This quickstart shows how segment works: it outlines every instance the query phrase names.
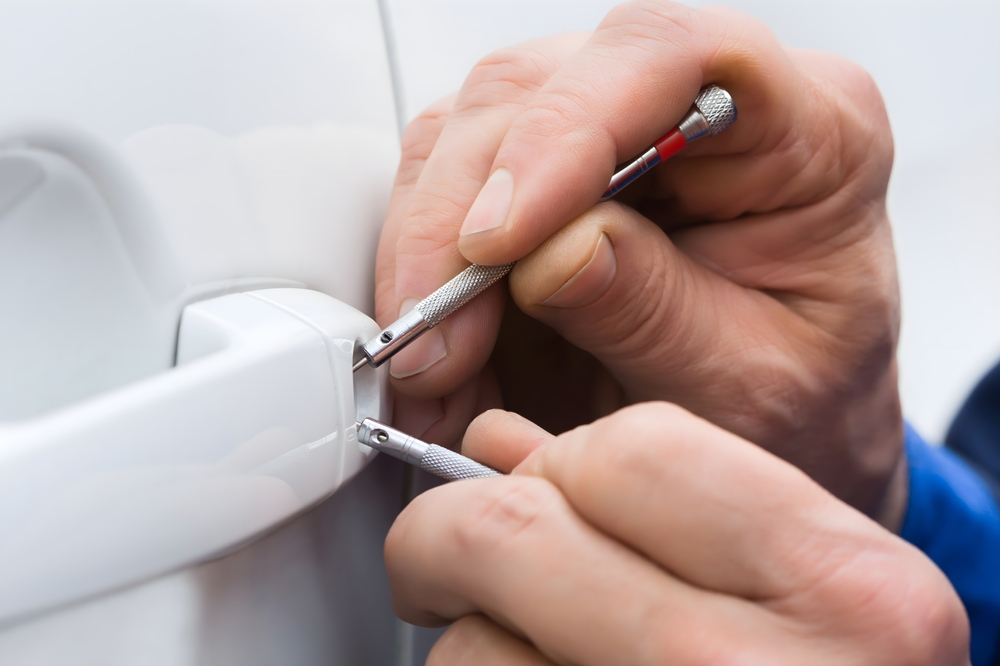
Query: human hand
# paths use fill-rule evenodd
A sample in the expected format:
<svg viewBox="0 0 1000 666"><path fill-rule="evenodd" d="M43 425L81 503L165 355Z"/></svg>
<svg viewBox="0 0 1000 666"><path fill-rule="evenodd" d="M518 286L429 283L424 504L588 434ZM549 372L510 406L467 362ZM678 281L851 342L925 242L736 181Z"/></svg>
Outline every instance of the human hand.
<svg viewBox="0 0 1000 666"><path fill-rule="evenodd" d="M666 2L635 2L614 9L593 35L554 38L494 53L474 68L460 93L415 120L405 135L403 160L378 256L377 305L379 322L388 323L472 262L495 265L521 259L510 276L510 295L527 318L510 308L494 356L499 388L487 364L499 331L504 300L503 287L493 288L392 360L399 427L444 444L456 440L473 415L501 402L557 432L588 421L631 401L668 399L796 464L841 498L890 526L899 525L905 503L901 419L894 359L900 309L885 195L892 157L891 135L878 91L864 71L834 56L783 48L765 28L748 16L722 9L696 10ZM617 164L645 149L684 115L700 87L715 82L731 92L741 116L725 133L693 144L626 190L619 202L595 205Z"/></svg>
<svg viewBox="0 0 1000 666"><path fill-rule="evenodd" d="M472 422L462 448L464 453L511 476L446 484L420 495L399 515L386 540L386 559L396 613L407 622L433 627L456 621L432 650L428 666L582 664L846 664L946 666L968 665L968 625L962 604L944 576L921 552L835 498L794 467L759 448L670 404L652 403L631 407L555 438L511 413L491 411Z"/></svg>

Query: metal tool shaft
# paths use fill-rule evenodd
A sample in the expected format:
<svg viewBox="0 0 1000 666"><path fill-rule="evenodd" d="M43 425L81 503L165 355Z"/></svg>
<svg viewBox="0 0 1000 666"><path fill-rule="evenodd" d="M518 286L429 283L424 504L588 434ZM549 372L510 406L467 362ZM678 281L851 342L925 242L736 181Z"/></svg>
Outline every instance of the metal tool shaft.
<svg viewBox="0 0 1000 666"><path fill-rule="evenodd" d="M472 265L420 302L410 311L384 329L360 348L364 357L355 363L354 370L360 369L366 362L377 368L424 332L440 323L508 273L514 267L511 263L501 266L490 266Z"/></svg>
<svg viewBox="0 0 1000 666"><path fill-rule="evenodd" d="M736 108L728 92L716 85L711 85L701 90L690 110L675 128L656 141L653 146L632 162L614 174L601 200L609 199L625 188L640 176L661 162L667 159L691 142L703 137L717 135L731 125L737 118Z"/></svg>
<svg viewBox="0 0 1000 666"><path fill-rule="evenodd" d="M456 480L502 476L499 472L448 449L434 444L429 444L370 418L365 418L358 426L358 439L361 443L448 480Z"/></svg>

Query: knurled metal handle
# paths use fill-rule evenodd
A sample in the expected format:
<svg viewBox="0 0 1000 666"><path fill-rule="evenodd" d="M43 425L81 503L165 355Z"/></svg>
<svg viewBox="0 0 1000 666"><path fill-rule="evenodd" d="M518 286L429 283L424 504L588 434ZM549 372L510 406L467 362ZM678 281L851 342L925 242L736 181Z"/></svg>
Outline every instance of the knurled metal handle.
<svg viewBox="0 0 1000 666"><path fill-rule="evenodd" d="M429 328L434 327L511 271L514 263L497 266L471 265L416 305L414 309L421 313Z"/></svg>
<svg viewBox="0 0 1000 666"><path fill-rule="evenodd" d="M495 477L502 475L496 471L457 453L450 450L434 444L429 444L426 451L420 461L420 468L448 480L456 480Z"/></svg>
<svg viewBox="0 0 1000 666"><path fill-rule="evenodd" d="M382 330L379 334L360 347L364 357L355 363L355 370L369 363L377 368L427 330L439 324L478 295L510 272L514 264L510 263L502 266L485 266L473 264L417 304L407 313Z"/></svg>
<svg viewBox="0 0 1000 666"><path fill-rule="evenodd" d="M368 417L358 423L358 441L379 451L448 480L483 478L501 476L498 472L460 454L437 445L424 442L399 430Z"/></svg>
<svg viewBox="0 0 1000 666"><path fill-rule="evenodd" d="M730 126L737 118L737 110L730 94L719 86L712 84L701 90L695 100L694 105L703 115L709 126L709 134L713 136L717 135Z"/></svg>

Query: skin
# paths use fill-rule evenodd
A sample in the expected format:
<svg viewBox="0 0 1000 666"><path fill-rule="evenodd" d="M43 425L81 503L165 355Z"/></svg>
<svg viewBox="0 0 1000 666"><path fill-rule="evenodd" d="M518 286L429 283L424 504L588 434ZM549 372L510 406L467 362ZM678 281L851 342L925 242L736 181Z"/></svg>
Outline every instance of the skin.
<svg viewBox="0 0 1000 666"><path fill-rule="evenodd" d="M967 620L962 605L945 577L922 553L830 494L795 467L756 446L671 404L649 403L623 409L613 415L555 437L513 413L491 410L472 422L462 452L512 474L506 477L449 483L418 496L400 515L387 537L385 553L396 612L407 622L436 626L455 621L429 655L428 666L505 666L579 665L852 664L927 666L969 664Z"/></svg>
<svg viewBox="0 0 1000 666"><path fill-rule="evenodd" d="M557 434L636 402L665 399L789 461L843 500L892 529L899 527L907 499L895 357L899 324L899 297L885 194L892 161L892 138L880 95L865 71L835 56L785 48L755 19L726 9L697 9L651 0L614 8L594 33L546 39L493 53L474 67L460 93L421 113L404 134L402 159L378 255L376 304L379 323L385 325L468 265L517 262L508 284L492 288L394 360L398 427L444 445L456 443L475 414L504 404ZM617 164L628 161L678 122L702 86L716 82L731 93L739 110L739 120L721 135L696 142L627 189L616 202L596 204ZM460 236L466 217L482 220L485 203L468 215L489 177L504 169L510 174L510 205L500 227ZM562 293L560 308L547 299Z"/></svg>

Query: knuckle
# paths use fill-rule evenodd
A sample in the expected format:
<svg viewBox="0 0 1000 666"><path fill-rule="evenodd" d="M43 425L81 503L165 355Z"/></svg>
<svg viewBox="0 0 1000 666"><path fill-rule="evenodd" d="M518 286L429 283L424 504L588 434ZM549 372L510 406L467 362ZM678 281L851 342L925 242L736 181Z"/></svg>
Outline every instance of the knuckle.
<svg viewBox="0 0 1000 666"><path fill-rule="evenodd" d="M841 547L825 548L823 553L817 553L812 568L812 580L803 584L797 604L806 598L812 598L808 603L825 621L834 620L832 626L857 653L858 663L886 665L961 663L968 647L969 629L966 613L956 593L944 576L923 554L887 535L873 531L866 537L845 540L843 533L836 538Z"/></svg>
<svg viewBox="0 0 1000 666"><path fill-rule="evenodd" d="M658 0L633 0L611 9L601 26L622 28L640 35L648 34L661 40L673 41L677 37L689 37L696 34L698 30L695 10L675 3Z"/></svg>
<svg viewBox="0 0 1000 666"><path fill-rule="evenodd" d="M798 141L786 143L784 147L790 154L789 166L827 184L818 191L827 195L845 182L852 180L860 196L844 199L844 205L854 208L865 207L884 197L893 158L893 138L883 99L871 75L862 67L839 56L824 54L812 56L800 65L804 71L803 113L810 119L803 126L812 130L795 133Z"/></svg>
<svg viewBox="0 0 1000 666"><path fill-rule="evenodd" d="M780 40L766 23L754 16L738 9L731 7L719 5L705 8L699 11L702 16L713 22L728 48L736 50L733 55L739 54L740 59L745 59L752 53L758 53L782 48Z"/></svg>
<svg viewBox="0 0 1000 666"><path fill-rule="evenodd" d="M587 76L569 75L556 87L542 89L531 99L531 104L518 119L512 131L515 137L531 143L533 139L559 137L563 144L588 144L597 141L605 144L609 153L614 156L615 146L610 127L591 122L595 117L595 110L606 107L607 83L622 76L627 70L633 75L647 74L648 62L663 56L663 43L690 44L699 27L695 12L683 6L648 0L636 0L611 9L597 31L606 33L601 39L612 49L606 52L601 50L591 51L591 66L598 68Z"/></svg>
<svg viewBox="0 0 1000 666"><path fill-rule="evenodd" d="M581 119L585 117L592 105L586 100L581 92L569 90L560 91L538 96L529 107L519 116L508 137L508 142L526 141L531 144L538 140L549 141L557 137L565 144L579 141L582 126L586 127L586 123L581 123Z"/></svg>
<svg viewBox="0 0 1000 666"><path fill-rule="evenodd" d="M478 62L467 77L456 104L456 110L464 113L505 104L520 103L539 90L560 66L558 59L540 50L526 46L514 46L495 51Z"/></svg>
<svg viewBox="0 0 1000 666"><path fill-rule="evenodd" d="M967 652L969 637L969 625L965 610L951 586L937 571L933 571L934 575L912 576L906 581L897 581L906 588L900 593L906 596L906 603L895 603L899 599L894 595L882 610L886 615L884 638L889 638L884 652L893 656L896 664L921 664L958 663Z"/></svg>
<svg viewBox="0 0 1000 666"><path fill-rule="evenodd" d="M663 435L664 431L671 426L676 426L689 419L694 419L692 414L678 405L664 401L652 401L628 406L615 414L627 423L635 423L637 427ZM641 434L649 434L645 432Z"/></svg>
<svg viewBox="0 0 1000 666"><path fill-rule="evenodd" d="M594 463L596 474L626 478L646 477L661 474L663 463L676 464L683 452L690 444L686 435L698 421L690 412L672 403L661 401L654 401L628 406L603 420L602 429L598 436L589 438L592 449L585 458ZM613 447L606 446L606 442L613 434L619 443Z"/></svg>
<svg viewBox="0 0 1000 666"><path fill-rule="evenodd" d="M444 249L457 255L454 245L454 231L467 212L467 206L464 201L457 201L459 195L453 191L439 191L422 189L411 196L407 213L407 222L402 229L396 245L397 257L414 257L422 260Z"/></svg>
<svg viewBox="0 0 1000 666"><path fill-rule="evenodd" d="M845 92L855 104L876 109L884 112L884 106L881 94L875 81L868 70L862 66L842 56L834 54L823 54L836 69L838 75L836 79L839 85L839 89Z"/></svg>
<svg viewBox="0 0 1000 666"><path fill-rule="evenodd" d="M477 496L474 505L460 517L454 526L454 540L461 554L476 557L515 547L520 537L540 528L548 517L564 509L565 501L557 489L550 483L542 479L526 477L509 477L502 482L484 485L490 489Z"/></svg>
<svg viewBox="0 0 1000 666"><path fill-rule="evenodd" d="M416 159L423 161L430 153L448 119L454 102L454 98L447 98L432 105L423 111L407 125L401 138L401 163Z"/></svg>
<svg viewBox="0 0 1000 666"><path fill-rule="evenodd" d="M876 83L871 75L865 68L844 58L838 58L843 76L840 86L841 105L849 109L844 114L852 129L851 135L857 135L861 138L855 143L869 146L868 156L878 158L873 162L887 172L891 166L893 155L893 146L892 133L884 101ZM878 190L884 189L885 184L876 178Z"/></svg>

